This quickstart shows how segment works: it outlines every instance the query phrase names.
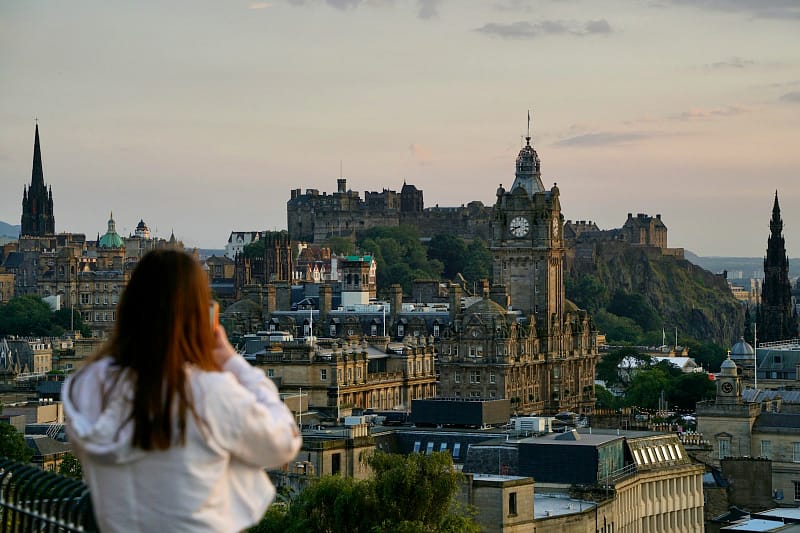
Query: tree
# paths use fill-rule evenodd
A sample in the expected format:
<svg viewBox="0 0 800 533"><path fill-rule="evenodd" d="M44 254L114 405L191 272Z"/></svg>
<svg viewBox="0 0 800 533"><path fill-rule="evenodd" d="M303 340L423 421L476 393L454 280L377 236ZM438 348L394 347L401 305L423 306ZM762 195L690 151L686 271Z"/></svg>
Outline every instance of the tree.
<svg viewBox="0 0 800 533"><path fill-rule="evenodd" d="M683 373L675 379L669 397L670 404L684 410L694 410L697 402L712 399L716 396L716 386L706 373L697 373L683 374Z"/></svg>
<svg viewBox="0 0 800 533"><path fill-rule="evenodd" d="M15 427L7 423L0 423L0 457L5 457L18 462L24 463L28 463L33 455L33 450L27 446L23 435L19 433Z"/></svg>
<svg viewBox="0 0 800 533"><path fill-rule="evenodd" d="M612 395L612 393L605 388L599 385L594 386L596 401L596 407L602 409L614 409L619 407L620 401Z"/></svg>
<svg viewBox="0 0 800 533"><path fill-rule="evenodd" d="M640 293L630 294L617 290L614 294L607 308L608 311L616 315L629 318L645 331L661 330L663 322L656 311Z"/></svg>
<svg viewBox="0 0 800 533"><path fill-rule="evenodd" d="M625 403L629 406L636 406L648 409L654 409L658 408L660 396L663 390L668 397L671 392L671 384L669 376L665 373L663 368L656 368L640 370L635 373L627 389L625 396Z"/></svg>
<svg viewBox="0 0 800 533"><path fill-rule="evenodd" d="M88 326L83 320L79 311L78 311L73 308L62 307L61 309L53 313L53 323L65 330L69 330L71 328L80 332L83 337L91 337L91 331Z"/></svg>
<svg viewBox="0 0 800 533"><path fill-rule="evenodd" d="M649 364L651 358L632 347L626 347L605 353L596 365L596 372L597 378L604 381L609 385L618 385L624 382L621 372L625 372L619 366L627 357L638 362L637 366L645 366Z"/></svg>
<svg viewBox="0 0 800 533"><path fill-rule="evenodd" d="M265 243L263 239L258 239L260 240L245 245L242 252L245 257L250 259L255 258L264 257L265 251Z"/></svg>
<svg viewBox="0 0 800 533"><path fill-rule="evenodd" d="M581 308L593 313L605 307L608 303L609 299L607 287L594 275L588 274L579 278L577 283L572 282L572 278L568 277L565 280L565 289L566 297L572 301Z"/></svg>
<svg viewBox="0 0 800 533"><path fill-rule="evenodd" d="M344 237L336 236L328 239L326 243L332 252L337 255L352 255L356 253L355 243L350 239Z"/></svg>
<svg viewBox="0 0 800 533"><path fill-rule="evenodd" d="M400 284L407 295L411 292L411 284L414 279L439 279L444 266L441 261L428 258L425 246L421 243L418 231L414 228L407 225L397 227L378 227L367 230L358 242L359 249L373 253L377 266L377 285L379 291L385 291L391 284Z"/></svg>
<svg viewBox="0 0 800 533"><path fill-rule="evenodd" d="M71 453L67 453L63 458L59 466L58 473L63 476L79 480L83 478L82 465L76 456Z"/></svg>
<svg viewBox="0 0 800 533"><path fill-rule="evenodd" d="M63 334L63 328L56 324L53 319L53 313L49 305L38 296L32 295L24 295L10 299L7 304L0 307L0 336L8 335L29 336L59 336Z"/></svg>
<svg viewBox="0 0 800 533"><path fill-rule="evenodd" d="M428 258L439 260L443 265L443 276L448 279L454 279L456 275L463 272L466 264L467 252L467 246L462 238L449 234L437 234L429 241L427 251Z"/></svg>
<svg viewBox="0 0 800 533"><path fill-rule="evenodd" d="M482 279L490 279L492 272L493 255L489 249L486 242L480 238L476 238L467 248L467 255L462 273L466 280L470 282L476 282Z"/></svg>
<svg viewBox="0 0 800 533"><path fill-rule="evenodd" d="M632 319L618 316L601 308L593 317L597 326L600 331L604 331L609 342L626 343L636 343L642 337L643 333L642 329Z"/></svg>
<svg viewBox="0 0 800 533"><path fill-rule="evenodd" d="M399 455L376 452L365 459L375 473L371 479L361 481L337 476L327 476L315 481L285 507L279 505L273 507L250 533L273 533L328 532L333 533L410 532L450 533L479 531L471 514L455 505L453 501L462 479L461 474L454 469L450 455L446 453Z"/></svg>

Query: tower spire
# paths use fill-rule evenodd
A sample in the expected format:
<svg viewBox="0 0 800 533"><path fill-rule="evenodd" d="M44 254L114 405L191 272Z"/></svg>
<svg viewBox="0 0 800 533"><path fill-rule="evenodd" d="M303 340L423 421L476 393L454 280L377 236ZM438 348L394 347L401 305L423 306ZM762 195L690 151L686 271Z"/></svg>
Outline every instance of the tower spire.
<svg viewBox="0 0 800 533"><path fill-rule="evenodd" d="M44 189L44 185L42 161L38 127L38 118L35 128L35 136L33 160L32 173L31 187L35 189Z"/></svg>

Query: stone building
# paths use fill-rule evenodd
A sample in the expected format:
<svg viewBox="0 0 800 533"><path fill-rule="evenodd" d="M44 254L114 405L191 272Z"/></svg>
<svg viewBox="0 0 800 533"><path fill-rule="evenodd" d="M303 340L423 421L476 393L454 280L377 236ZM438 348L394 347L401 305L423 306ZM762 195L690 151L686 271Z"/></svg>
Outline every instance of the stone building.
<svg viewBox="0 0 800 533"><path fill-rule="evenodd" d="M762 284L761 301L757 315L757 341L762 342L782 341L796 337L798 333L798 313L792 300L791 285L788 275L789 267L782 230L783 226L777 192L776 190L770 225L770 235L766 255L764 261L764 280Z"/></svg>
<svg viewBox="0 0 800 533"><path fill-rule="evenodd" d="M661 248L667 248L667 229L661 220L661 215L657 214L655 218L639 212L634 219L632 213L628 213L626 222L622 226L620 234L621 239L633 245L640 245L653 246Z"/></svg>
<svg viewBox="0 0 800 533"><path fill-rule="evenodd" d="M415 227L423 237L431 237L439 233L452 234L469 239L476 237L488 239L491 216L491 209L480 202L472 202L465 206L424 208L423 191L405 182L400 192L386 189L380 192L365 192L363 200L357 191L347 190L346 178L338 178L337 191L331 194L308 188L304 193L299 189L292 190L287 206L287 227L292 240L319 243L334 237L356 238L360 233L375 227L393 227L404 225Z"/></svg>
<svg viewBox="0 0 800 533"><path fill-rule="evenodd" d="M734 362L730 358L723 362L720 373L716 380L717 392L715 400L697 403L697 430L709 440L712 448L707 461L715 466L719 466L721 460L728 457L757 457L772 460L772 493L782 504L793 505L800 503L800 415L795 406L783 405L781 395L792 395L792 391L772 391L768 394L754 389L743 390L742 379Z"/></svg>
<svg viewBox="0 0 800 533"><path fill-rule="evenodd" d="M255 365L264 369L267 375L273 379L282 393L302 391L308 400L308 410L324 410L330 415L338 415L337 409L366 408L385 410L410 408L411 400L435 396L436 380L433 345L425 343L398 343L382 337L360 341L356 340L318 339L310 337L302 340L268 343L262 352L255 353Z"/></svg>

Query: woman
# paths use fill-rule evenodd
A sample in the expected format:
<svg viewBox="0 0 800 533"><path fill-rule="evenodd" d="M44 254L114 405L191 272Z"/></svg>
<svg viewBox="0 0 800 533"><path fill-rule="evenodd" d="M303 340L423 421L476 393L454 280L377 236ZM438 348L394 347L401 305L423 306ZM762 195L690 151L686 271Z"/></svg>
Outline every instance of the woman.
<svg viewBox="0 0 800 533"><path fill-rule="evenodd" d="M195 260L181 251L159 250L148 253L139 262L119 302L117 323L109 340L99 354L65 384L64 407L69 420L68 432L83 466L100 529L104 532L206 532L239 531L259 521L276 492L263 469L284 465L294 457L302 443L292 414L279 399L275 386L261 371L250 366L231 346L224 331L209 316L210 294L207 277Z"/></svg>

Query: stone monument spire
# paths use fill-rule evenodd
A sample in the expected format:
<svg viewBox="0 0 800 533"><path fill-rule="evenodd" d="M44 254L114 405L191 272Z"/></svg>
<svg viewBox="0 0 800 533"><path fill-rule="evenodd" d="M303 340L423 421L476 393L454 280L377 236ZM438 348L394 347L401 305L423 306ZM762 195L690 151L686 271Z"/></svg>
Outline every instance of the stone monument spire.
<svg viewBox="0 0 800 533"><path fill-rule="evenodd" d="M788 275L789 265L782 233L783 226L777 192L776 190L770 225L770 235L764 263L764 280L762 284L762 298L757 320L758 324L758 341L763 342L786 340L798 336L798 320L797 313L791 301L791 286Z"/></svg>

